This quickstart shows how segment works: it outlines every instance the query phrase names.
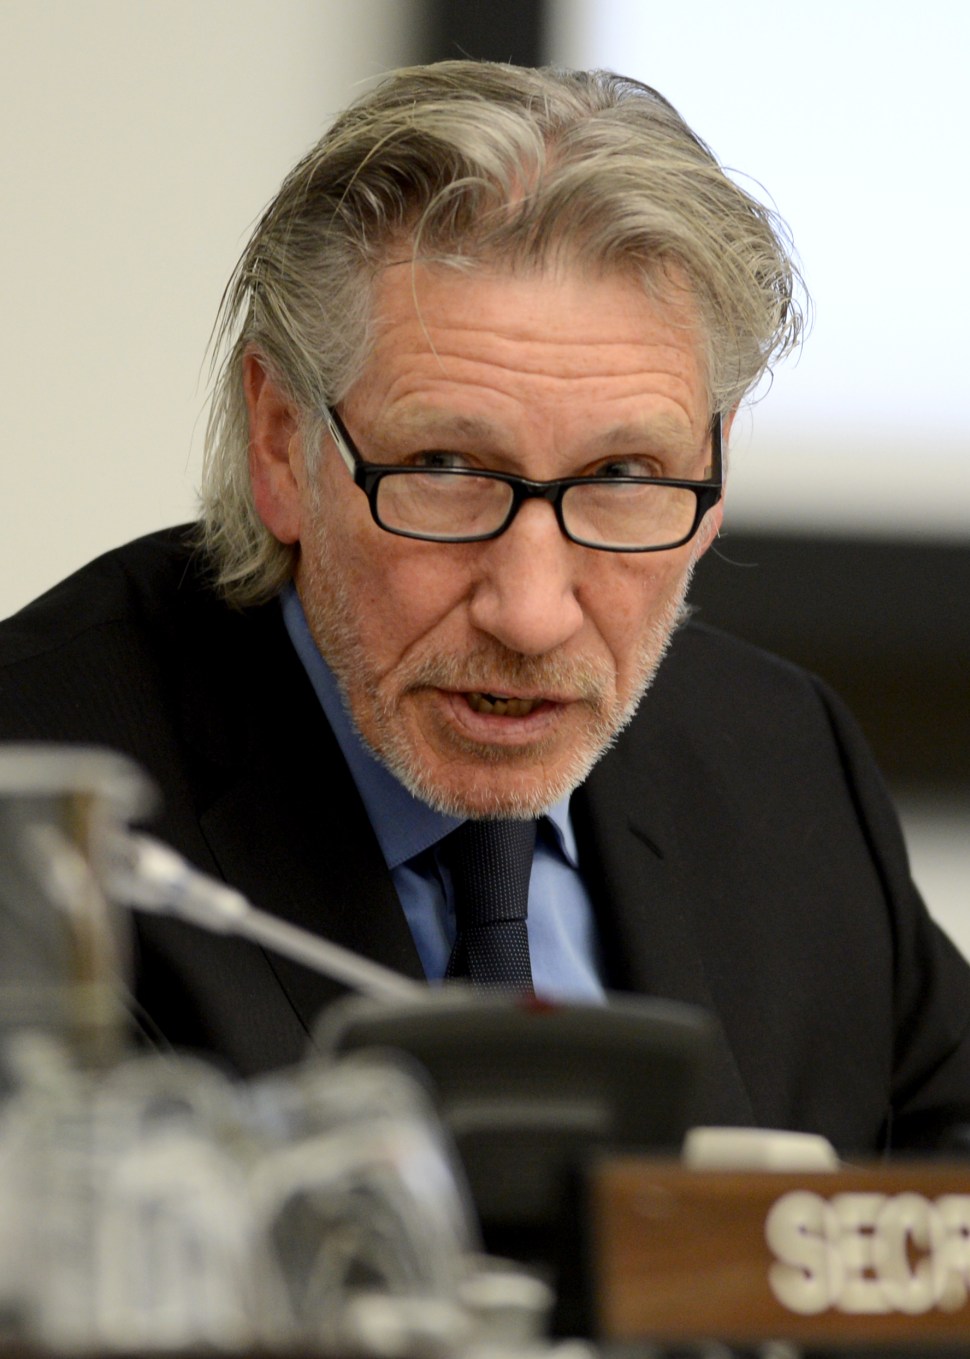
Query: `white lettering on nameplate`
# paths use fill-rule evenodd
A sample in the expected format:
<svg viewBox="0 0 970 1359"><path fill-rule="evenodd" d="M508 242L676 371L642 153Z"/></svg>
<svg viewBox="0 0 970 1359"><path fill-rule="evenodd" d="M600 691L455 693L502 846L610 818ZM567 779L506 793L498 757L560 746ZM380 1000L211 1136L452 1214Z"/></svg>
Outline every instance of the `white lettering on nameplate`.
<svg viewBox="0 0 970 1359"><path fill-rule="evenodd" d="M845 1192L826 1199L813 1192L797 1191L783 1195L771 1208L765 1222L765 1237L775 1259L769 1270L769 1285L779 1303L792 1312L809 1316L831 1309L850 1314L923 1314L935 1309L953 1313L966 1305L970 1284L970 1194L944 1195L932 1201L917 1193Z"/></svg>

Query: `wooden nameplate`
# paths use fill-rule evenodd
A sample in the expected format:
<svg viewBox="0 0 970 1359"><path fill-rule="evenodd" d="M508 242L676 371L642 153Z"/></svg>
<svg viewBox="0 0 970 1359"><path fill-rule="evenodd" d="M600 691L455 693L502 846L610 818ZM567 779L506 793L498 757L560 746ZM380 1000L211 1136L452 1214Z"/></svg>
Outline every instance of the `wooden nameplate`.
<svg viewBox="0 0 970 1359"><path fill-rule="evenodd" d="M837 1173L733 1172L684 1169L675 1162L623 1157L603 1162L590 1172L590 1267L598 1334L607 1341L680 1340L714 1337L730 1342L770 1339L867 1344L965 1341L970 1353L970 1165L918 1162L845 1169Z"/></svg>

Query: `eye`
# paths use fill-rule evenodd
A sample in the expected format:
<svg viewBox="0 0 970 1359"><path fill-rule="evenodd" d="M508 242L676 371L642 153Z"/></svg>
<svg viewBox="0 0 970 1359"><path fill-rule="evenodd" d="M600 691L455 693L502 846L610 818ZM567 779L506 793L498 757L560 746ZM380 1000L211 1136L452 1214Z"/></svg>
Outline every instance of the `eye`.
<svg viewBox="0 0 970 1359"><path fill-rule="evenodd" d="M632 455L621 458L614 458L595 467L590 474L597 477L610 478L656 478L664 475L664 470L656 459L638 455Z"/></svg>
<svg viewBox="0 0 970 1359"><path fill-rule="evenodd" d="M469 468L470 464L467 458L460 454L444 450L425 450L409 456L404 460L406 465L432 470L449 471L459 469Z"/></svg>

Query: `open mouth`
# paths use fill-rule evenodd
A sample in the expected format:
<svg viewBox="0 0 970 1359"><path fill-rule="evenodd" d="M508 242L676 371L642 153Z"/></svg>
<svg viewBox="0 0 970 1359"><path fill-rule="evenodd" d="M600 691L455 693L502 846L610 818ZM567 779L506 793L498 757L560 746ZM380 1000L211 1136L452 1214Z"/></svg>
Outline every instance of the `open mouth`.
<svg viewBox="0 0 970 1359"><path fill-rule="evenodd" d="M546 702L541 698L525 699L488 693L468 692L464 695L470 707L477 713L505 717L524 717L534 712Z"/></svg>

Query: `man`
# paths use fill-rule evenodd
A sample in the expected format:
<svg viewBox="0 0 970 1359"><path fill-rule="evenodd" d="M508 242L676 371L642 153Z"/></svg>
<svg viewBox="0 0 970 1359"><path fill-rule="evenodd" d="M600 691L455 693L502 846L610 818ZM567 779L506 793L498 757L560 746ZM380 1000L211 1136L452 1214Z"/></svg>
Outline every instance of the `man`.
<svg viewBox="0 0 970 1359"><path fill-rule="evenodd" d="M813 678L684 619L689 574L720 526L727 443L739 401L800 336L794 272L771 215L731 182L671 107L650 89L615 77L455 62L397 74L350 109L290 175L255 232L226 295L221 333L228 351L213 403L201 533L171 530L105 556L7 623L0 636L0 737L98 742L128 751L155 776L165 799L156 830L206 870L222 875L261 905L415 977L442 978L459 935L449 837L462 823L532 823L527 964L539 993L597 998L614 988L701 1004L715 1019L717 1056L699 1116L706 1121L806 1128L851 1151L938 1141L970 1116L970 974L920 904L882 785L849 717ZM251 946L152 920L138 932L141 1026L166 1042L207 1048L247 1074L297 1057L334 987Z"/></svg>

